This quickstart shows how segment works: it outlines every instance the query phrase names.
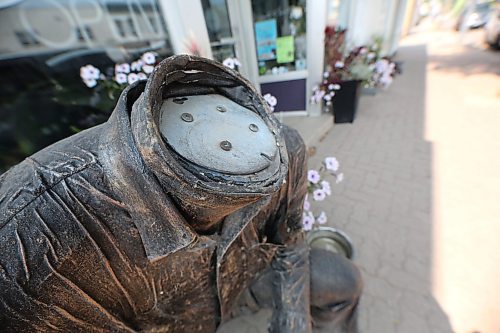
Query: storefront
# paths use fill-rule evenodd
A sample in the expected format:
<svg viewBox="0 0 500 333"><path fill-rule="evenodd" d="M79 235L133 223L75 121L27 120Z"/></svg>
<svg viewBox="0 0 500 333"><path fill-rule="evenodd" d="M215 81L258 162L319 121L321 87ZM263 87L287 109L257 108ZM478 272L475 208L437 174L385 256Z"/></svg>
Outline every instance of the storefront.
<svg viewBox="0 0 500 333"><path fill-rule="evenodd" d="M196 54L221 61L228 57L236 57L241 64L239 71L252 82L263 94L270 93L278 99L275 111L284 116L307 115L312 116L321 115L320 106L309 103L312 87L322 80L324 52L323 40L325 25L332 24L348 27L351 43L364 43L373 31L379 31L385 39L387 52L395 50L406 0L210 0L0 0L0 67L2 71L0 97L0 171L51 143L106 120L116 101L102 89L90 89L83 84L79 74L81 67L90 64L99 68L113 68L114 64L125 62L130 63L144 52L151 51L161 58L180 53Z"/></svg>
<svg viewBox="0 0 500 333"><path fill-rule="evenodd" d="M184 23L183 27L175 26L176 33L181 40L189 41L194 35L201 54L221 61L228 57L236 57L241 63L240 72L256 85L263 94L270 93L277 98L278 102L275 111L294 115L319 114L319 109L315 111L316 106L310 106L308 102L309 97L308 93L317 80L321 79L323 52L322 34L326 21L326 0L307 1L301 0L177 0L168 2L171 7L173 2L180 9L181 18L172 12L165 12L168 21L177 20L191 23ZM186 46L186 42L180 42L178 52L193 52ZM203 15L204 20L192 19ZM206 32L201 31L206 27Z"/></svg>

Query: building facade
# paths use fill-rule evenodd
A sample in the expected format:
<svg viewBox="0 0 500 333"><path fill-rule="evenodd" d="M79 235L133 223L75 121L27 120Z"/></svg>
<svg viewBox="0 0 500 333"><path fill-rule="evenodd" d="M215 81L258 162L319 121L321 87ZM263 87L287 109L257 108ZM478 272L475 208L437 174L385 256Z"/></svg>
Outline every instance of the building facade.
<svg viewBox="0 0 500 333"><path fill-rule="evenodd" d="M91 64L99 68L111 67L116 63L129 62L147 51L153 51L161 58L180 53L196 54L221 61L229 57L236 57L241 64L239 71L252 82L263 94L270 93L277 97L278 103L275 110L285 115L321 115L320 106L308 103L312 87L322 80L324 52L324 29L328 24L348 28L348 41L352 46L369 43L373 35L383 39L383 52L390 54L396 50L408 0L0 0L0 83L0 171L53 142L105 120L112 108L112 103L83 85L79 76L80 67Z"/></svg>

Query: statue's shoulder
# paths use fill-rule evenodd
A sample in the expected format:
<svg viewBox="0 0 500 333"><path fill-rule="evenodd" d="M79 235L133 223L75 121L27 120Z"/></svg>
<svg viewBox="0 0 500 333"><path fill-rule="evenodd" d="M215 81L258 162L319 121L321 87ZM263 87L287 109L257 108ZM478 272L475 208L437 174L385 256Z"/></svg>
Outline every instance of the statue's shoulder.
<svg viewBox="0 0 500 333"><path fill-rule="evenodd" d="M39 197L64 180L88 170L91 166L100 166L96 151L102 127L97 126L60 141L38 152L16 165L0 176L0 230L15 216L28 207Z"/></svg>

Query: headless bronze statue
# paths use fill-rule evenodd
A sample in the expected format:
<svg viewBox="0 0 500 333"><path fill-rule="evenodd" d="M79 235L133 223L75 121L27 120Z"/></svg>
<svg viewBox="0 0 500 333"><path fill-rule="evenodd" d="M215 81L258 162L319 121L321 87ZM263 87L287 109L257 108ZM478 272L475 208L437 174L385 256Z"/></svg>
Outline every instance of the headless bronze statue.
<svg viewBox="0 0 500 333"><path fill-rule="evenodd" d="M211 60L183 55L169 58L158 65L147 82L137 82L124 90L111 117L107 122L61 141L33 155L0 176L0 332L215 332L218 326L232 318L244 301L244 293L250 290L256 305L273 307L270 332L310 332L312 323L338 321L340 327L354 332L356 307L361 290L360 274L351 263L325 251L308 249L301 227L302 207L306 189L306 153L304 144L297 132L279 124L251 84L235 72Z"/></svg>

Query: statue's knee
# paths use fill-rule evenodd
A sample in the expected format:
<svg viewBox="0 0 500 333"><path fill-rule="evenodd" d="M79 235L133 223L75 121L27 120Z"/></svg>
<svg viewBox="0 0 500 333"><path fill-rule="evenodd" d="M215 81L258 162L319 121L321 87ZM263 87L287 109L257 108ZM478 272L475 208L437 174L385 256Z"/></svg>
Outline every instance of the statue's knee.
<svg viewBox="0 0 500 333"><path fill-rule="evenodd" d="M310 255L311 275L311 313L316 322L340 320L351 313L356 306L362 291L363 284L360 272L353 262L341 255L320 249L311 249Z"/></svg>

